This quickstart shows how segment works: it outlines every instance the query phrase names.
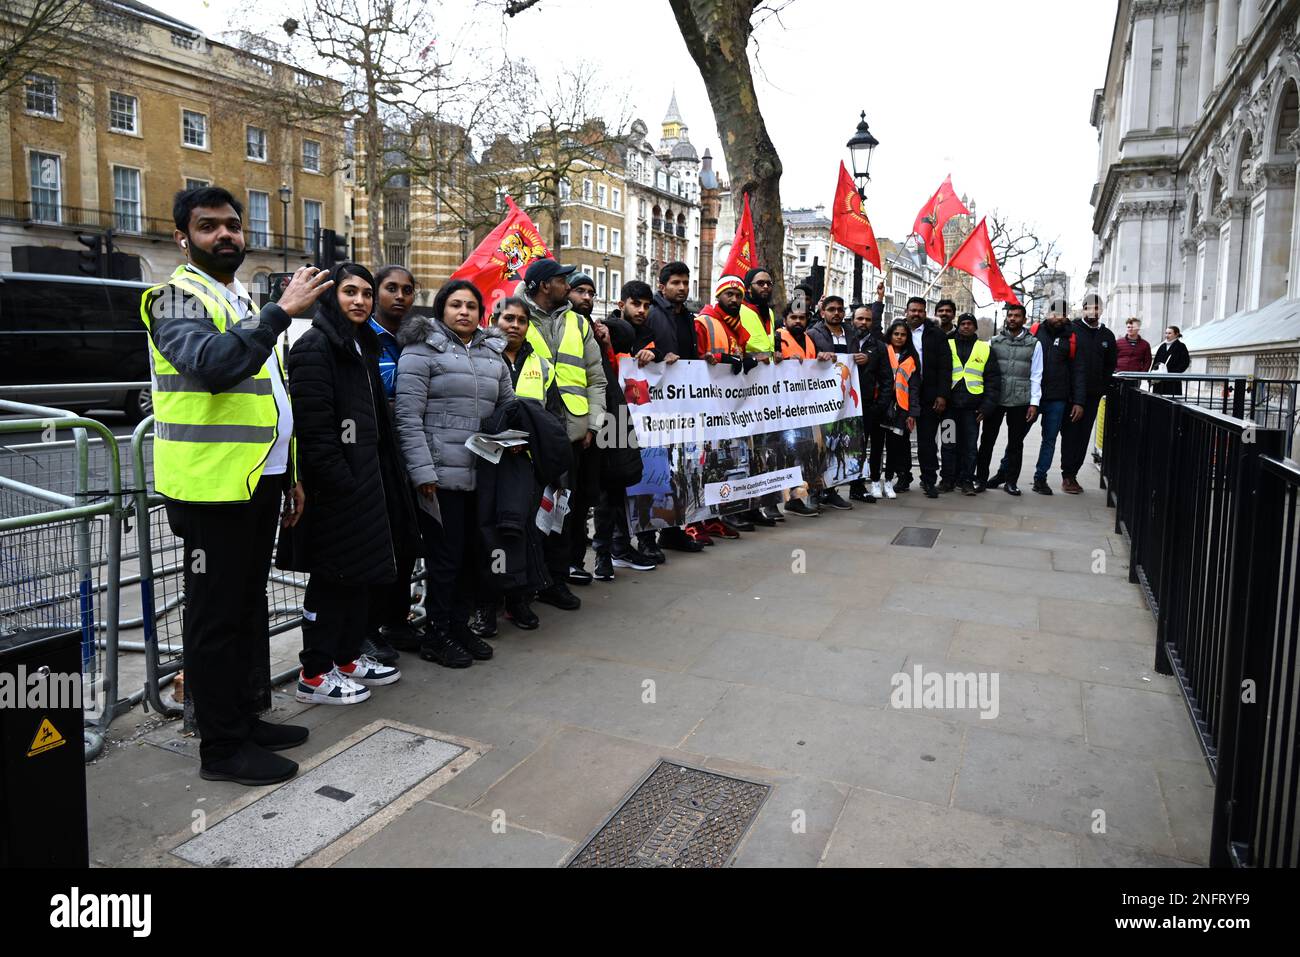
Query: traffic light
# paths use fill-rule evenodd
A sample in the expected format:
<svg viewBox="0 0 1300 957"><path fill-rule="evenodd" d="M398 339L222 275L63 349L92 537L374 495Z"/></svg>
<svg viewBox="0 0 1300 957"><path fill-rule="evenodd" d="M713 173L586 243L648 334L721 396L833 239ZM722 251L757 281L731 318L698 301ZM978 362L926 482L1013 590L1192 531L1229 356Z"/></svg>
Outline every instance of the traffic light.
<svg viewBox="0 0 1300 957"><path fill-rule="evenodd" d="M349 261L347 238L330 229L321 229L321 246L318 267L330 272L339 263Z"/></svg>
<svg viewBox="0 0 1300 957"><path fill-rule="evenodd" d="M105 276L106 259L103 254L102 245L102 234L94 233L92 234L77 234L77 240L85 248L79 252L79 270L87 275L100 276Z"/></svg>

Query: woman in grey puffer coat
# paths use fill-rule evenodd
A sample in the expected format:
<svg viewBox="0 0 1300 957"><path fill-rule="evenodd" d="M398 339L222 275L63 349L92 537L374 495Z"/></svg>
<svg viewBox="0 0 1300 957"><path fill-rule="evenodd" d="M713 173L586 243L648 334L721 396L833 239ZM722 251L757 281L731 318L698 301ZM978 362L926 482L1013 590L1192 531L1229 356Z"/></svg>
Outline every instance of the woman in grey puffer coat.
<svg viewBox="0 0 1300 957"><path fill-rule="evenodd" d="M480 293L472 284L458 279L443 286L434 298L434 318L410 315L400 327L398 338L403 347L396 376L396 415L399 438L408 474L428 507L420 509L418 517L425 546L428 587L429 634L421 648L421 657L458 668L492 656L492 648L468 630L484 559L479 539L475 482L477 458L463 443L480 429L481 421L514 397L509 370L501 354L506 341L498 330L478 326L484 310ZM435 502L441 521L428 514Z"/></svg>

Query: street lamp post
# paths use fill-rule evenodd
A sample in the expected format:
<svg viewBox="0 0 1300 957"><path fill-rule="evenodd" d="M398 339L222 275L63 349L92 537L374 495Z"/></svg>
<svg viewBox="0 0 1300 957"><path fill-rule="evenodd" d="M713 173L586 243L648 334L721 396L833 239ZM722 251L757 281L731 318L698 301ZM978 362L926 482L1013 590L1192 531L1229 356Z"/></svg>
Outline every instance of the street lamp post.
<svg viewBox="0 0 1300 957"><path fill-rule="evenodd" d="M870 180L869 170L873 152L879 142L871 133L865 118L865 111L862 111L854 135L846 144L850 152L853 171L860 198L865 202L865 189ZM860 304L864 302L863 295L863 258L859 255L855 255L853 290L853 301Z"/></svg>
<svg viewBox="0 0 1300 957"><path fill-rule="evenodd" d="M458 234L461 245L461 254L462 262L466 259L468 254L467 249L467 244L469 236L469 230L463 226L458 230Z"/></svg>
<svg viewBox="0 0 1300 957"><path fill-rule="evenodd" d="M289 204L292 196L292 189L285 183L279 190L279 197L282 204L282 248L283 258L282 271L288 273L287 229Z"/></svg>

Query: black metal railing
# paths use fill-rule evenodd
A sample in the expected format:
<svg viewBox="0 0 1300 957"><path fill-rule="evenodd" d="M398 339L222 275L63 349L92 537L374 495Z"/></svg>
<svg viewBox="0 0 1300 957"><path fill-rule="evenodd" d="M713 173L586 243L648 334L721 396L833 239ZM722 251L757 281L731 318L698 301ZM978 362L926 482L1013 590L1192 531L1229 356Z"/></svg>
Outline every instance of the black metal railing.
<svg viewBox="0 0 1300 957"><path fill-rule="evenodd" d="M169 218L152 217L112 211L7 199L0 199L0 221L14 222L29 227L35 226L84 231L114 230L114 235L124 238L145 238L153 240L172 240L174 232L174 222ZM291 234L286 237L270 228L254 229L250 223L245 223L245 242L250 249L279 251L286 246L290 254L311 253L315 247L315 237Z"/></svg>
<svg viewBox="0 0 1300 957"><path fill-rule="evenodd" d="M1192 396L1163 395L1140 388L1141 376L1117 376L1107 400L1102 467L1109 504L1116 508L1116 530L1128 536L1131 579L1143 588L1157 624L1155 670L1175 676L1216 784L1211 866L1296 866L1300 843L1296 815L1300 739L1297 734L1300 585L1297 516L1300 466L1283 457L1295 424L1283 406L1249 399L1264 392L1232 384L1236 416L1197 403Z"/></svg>

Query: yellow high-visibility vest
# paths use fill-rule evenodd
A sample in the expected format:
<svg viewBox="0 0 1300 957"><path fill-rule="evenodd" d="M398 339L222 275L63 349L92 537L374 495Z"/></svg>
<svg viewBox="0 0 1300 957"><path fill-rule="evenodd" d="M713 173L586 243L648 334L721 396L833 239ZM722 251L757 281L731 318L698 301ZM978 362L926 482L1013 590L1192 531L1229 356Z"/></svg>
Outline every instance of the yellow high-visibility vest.
<svg viewBox="0 0 1300 957"><path fill-rule="evenodd" d="M546 394L556 374L554 365L544 359L535 351L527 355L514 387L515 393L518 397L532 399L545 404Z"/></svg>
<svg viewBox="0 0 1300 957"><path fill-rule="evenodd" d="M739 319L741 326L748 332L748 338L745 344L745 352L750 353L775 353L774 339L773 334L767 331L759 314L747 304L741 303Z"/></svg>
<svg viewBox="0 0 1300 957"><path fill-rule="evenodd" d="M530 323L526 338L540 358L554 365L556 378L563 403L570 414L580 416L588 414L587 377L584 355L587 340L592 334L591 327L572 309L565 312L565 328L556 354L552 355L550 348L534 322Z"/></svg>
<svg viewBox="0 0 1300 957"><path fill-rule="evenodd" d="M981 395L984 391L984 370L990 354L989 343L977 339L964 366L959 357L956 340L948 340L953 360L951 385L955 386L965 380L967 392L972 395Z"/></svg>
<svg viewBox="0 0 1300 957"><path fill-rule="evenodd" d="M223 334L242 320L221 289L205 277L181 265L165 283L151 287L141 296L140 317L149 334L149 341L154 417L154 486L161 495L180 501L206 503L248 502L260 478L270 452L277 439L278 411L266 363L253 375L216 394L209 392L202 384L177 370L155 346L148 304L155 293L183 297L202 306L206 318Z"/></svg>

